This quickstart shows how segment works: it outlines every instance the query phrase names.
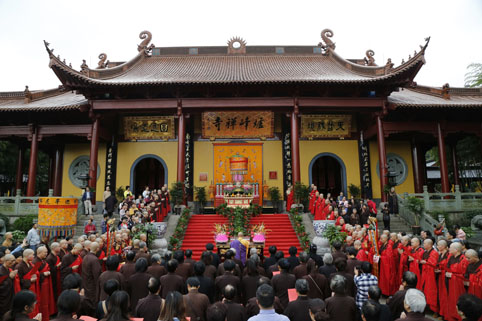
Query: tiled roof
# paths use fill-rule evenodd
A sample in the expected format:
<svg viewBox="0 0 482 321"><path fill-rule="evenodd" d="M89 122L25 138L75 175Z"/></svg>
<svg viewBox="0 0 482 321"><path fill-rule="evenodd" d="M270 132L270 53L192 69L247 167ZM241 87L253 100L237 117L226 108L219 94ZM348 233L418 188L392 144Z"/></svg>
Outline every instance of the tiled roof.
<svg viewBox="0 0 482 321"><path fill-rule="evenodd" d="M88 105L88 101L84 96L70 92L63 92L56 90L56 92L45 96L40 95L40 98L29 101L25 99L24 92L20 92L0 93L0 112L6 112L17 111L21 112L26 111L60 111L81 109L79 107ZM43 92L31 92L35 95Z"/></svg>
<svg viewBox="0 0 482 321"><path fill-rule="evenodd" d="M175 85L196 84L257 84L290 83L323 83L342 84L359 83L374 84L391 80L402 82L412 79L424 63L424 49L407 62L395 68L391 65L381 66L363 66L344 59L330 49L327 54L245 54L241 55L219 54L146 56L142 52L130 61L112 68L100 69L93 69L85 68L81 71L74 70L52 54L47 47L50 57L50 65L63 84L69 88L83 88L93 86Z"/></svg>
<svg viewBox="0 0 482 321"><path fill-rule="evenodd" d="M422 88L406 89L402 89L398 92L392 92L388 99L388 101L396 106L396 108L424 108L428 107L433 108L442 108L446 107L459 108L482 108L482 88L451 88L449 92L450 99L445 99L437 92L441 92L441 88L437 88L421 87Z"/></svg>

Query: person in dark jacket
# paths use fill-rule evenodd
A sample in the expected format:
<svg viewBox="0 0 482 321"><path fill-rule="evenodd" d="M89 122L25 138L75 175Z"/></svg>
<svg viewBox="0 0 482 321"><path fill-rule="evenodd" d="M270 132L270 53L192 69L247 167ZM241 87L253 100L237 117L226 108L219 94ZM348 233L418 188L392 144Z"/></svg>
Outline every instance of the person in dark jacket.
<svg viewBox="0 0 482 321"><path fill-rule="evenodd" d="M186 289L185 284L182 277L175 273L178 266L177 260L173 259L168 261L167 265L167 269L168 273L160 278L161 286L161 296L164 300L170 292L176 291L180 293L186 293Z"/></svg>
<svg viewBox="0 0 482 321"><path fill-rule="evenodd" d="M381 304L379 301L381 297L381 289L377 286L370 286L368 290L368 295L369 301L372 301L378 304L380 309L379 316L380 317L376 320L382 321L389 320L391 319L391 312L389 307L385 304ZM363 312L363 307L362 310Z"/></svg>
<svg viewBox="0 0 482 321"><path fill-rule="evenodd" d="M346 282L344 277L340 275L335 275L330 282L330 288L334 294L334 295L326 299L326 311L330 316L331 320L344 321L348 321L357 320L359 311L355 303L355 299L351 297L345 295Z"/></svg>
<svg viewBox="0 0 482 321"><path fill-rule="evenodd" d="M295 284L295 288L298 295L298 297L296 300L289 302L283 313L285 315L292 321L301 321L310 320L309 305L309 299L307 295L309 288L308 282L304 279L298 279Z"/></svg>
<svg viewBox="0 0 482 321"><path fill-rule="evenodd" d="M273 288L275 292L275 296L278 296L284 308L288 305L289 300L288 295L288 289L295 287L296 280L294 275L288 272L290 267L288 259L281 259L278 264L280 270L280 274L274 275L271 281Z"/></svg>
<svg viewBox="0 0 482 321"><path fill-rule="evenodd" d="M309 254L310 258L316 262L316 265L320 267L323 266L323 260L321 256L317 254L317 245L315 244L311 244L310 247L310 252Z"/></svg>
<svg viewBox="0 0 482 321"><path fill-rule="evenodd" d="M115 195L111 194L110 196L106 198L105 203L105 209L110 219L111 218L112 218L114 211L115 213L117 203L117 199Z"/></svg>
<svg viewBox="0 0 482 321"><path fill-rule="evenodd" d="M336 268L333 264L333 257L331 253L325 253L323 257L323 261L324 265L319 268L319 272L322 274L324 274L327 279L329 278L331 274L337 272L336 269Z"/></svg>
<svg viewBox="0 0 482 321"><path fill-rule="evenodd" d="M228 260L223 263L225 271L223 275L216 277L215 282L215 296L216 300L221 300L222 293L225 286L229 284L235 287L236 289L240 289L241 282L239 277L235 276L233 272L236 265L233 260ZM240 303L240 296L238 295L235 300L236 302Z"/></svg>
<svg viewBox="0 0 482 321"><path fill-rule="evenodd" d="M290 263L290 273L293 273L293 271L300 263L300 261L296 255L297 253L297 249L294 245L289 248L289 252L290 256L289 255L288 260Z"/></svg>
<svg viewBox="0 0 482 321"><path fill-rule="evenodd" d="M187 280L187 284L188 294L183 296L184 304L186 308L185 314L193 321L206 321L206 311L210 304L209 298L204 294L199 292L200 284L199 279L195 277L189 277Z"/></svg>
<svg viewBox="0 0 482 321"><path fill-rule="evenodd" d="M404 304L405 309L407 312L403 312L401 318L397 319L397 321L430 321L430 319L425 317L424 311L426 306L426 300L424 294L420 290L416 289L408 289L405 295Z"/></svg>
<svg viewBox="0 0 482 321"><path fill-rule="evenodd" d="M160 282L156 277L151 277L148 282L147 288L148 286L149 293L146 297L139 300L136 306L134 313L135 317L144 318L144 321L157 321L159 317L161 311L161 307L165 301L159 296L160 290Z"/></svg>
<svg viewBox="0 0 482 321"><path fill-rule="evenodd" d="M387 300L387 305L389 306L392 316L393 320L400 318L401 313L404 311L404 301L406 293L408 289L416 288L418 279L415 273L409 271L403 272L402 280L402 284L403 288L395 293L392 297Z"/></svg>
<svg viewBox="0 0 482 321"><path fill-rule="evenodd" d="M200 284L200 286L198 290L199 292L205 294L209 299L211 304L214 303L214 280L209 277L204 276L205 272L205 266L204 262L200 261L199 261L194 264L194 273L195 277L199 280Z"/></svg>
<svg viewBox="0 0 482 321"><path fill-rule="evenodd" d="M379 303L373 300L369 299L370 300L365 301L362 306L361 311L362 320L365 321L377 321L390 320L388 319L384 319L380 318L380 311L381 313L380 305Z"/></svg>
<svg viewBox="0 0 482 321"><path fill-rule="evenodd" d="M229 284L223 289L223 302L227 308L227 312L226 321L247 321L247 316L245 307L241 304L234 302L234 300L237 296L237 291L235 287Z"/></svg>
<svg viewBox="0 0 482 321"><path fill-rule="evenodd" d="M464 294L459 297L457 304L457 309L463 320L471 321L475 321L479 320L482 315L482 299L475 296L471 294Z"/></svg>
<svg viewBox="0 0 482 321"><path fill-rule="evenodd" d="M148 285L149 280L152 276L147 273L148 264L146 259L140 257L135 264L136 273L129 277L127 281L127 291L130 298L131 310L134 311L136 307L139 300L145 297L149 294Z"/></svg>
<svg viewBox="0 0 482 321"><path fill-rule="evenodd" d="M99 302L98 303L96 311L96 316L99 320L103 318L107 314L108 310L108 302L110 297L115 291L120 290L120 285L118 281L114 279L111 279L104 283L103 288L103 290L107 296L105 299Z"/></svg>
<svg viewBox="0 0 482 321"><path fill-rule="evenodd" d="M34 311L37 300L35 293L28 290L22 290L17 293L13 298L12 308L3 316L3 321L35 321L34 319L30 319L28 315Z"/></svg>
<svg viewBox="0 0 482 321"><path fill-rule="evenodd" d="M266 258L264 262L264 268L267 273L268 271L270 266L276 264L277 262L275 255L277 252L277 247L273 245L271 246L270 246L268 250L270 254L270 257Z"/></svg>

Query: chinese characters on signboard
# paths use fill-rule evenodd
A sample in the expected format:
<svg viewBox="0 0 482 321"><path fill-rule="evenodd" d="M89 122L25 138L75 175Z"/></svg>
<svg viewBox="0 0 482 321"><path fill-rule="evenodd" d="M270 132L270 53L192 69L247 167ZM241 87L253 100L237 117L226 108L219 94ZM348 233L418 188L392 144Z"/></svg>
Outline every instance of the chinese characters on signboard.
<svg viewBox="0 0 482 321"><path fill-rule="evenodd" d="M153 116L148 117L124 117L124 135L126 140L166 140L175 138L174 129L174 117Z"/></svg>
<svg viewBox="0 0 482 321"><path fill-rule="evenodd" d="M115 193L116 177L117 152L117 142L116 140L112 140L111 145L110 143L107 147L106 154L105 187L109 187L111 191L111 193Z"/></svg>
<svg viewBox="0 0 482 321"><path fill-rule="evenodd" d="M202 133L203 138L258 138L265 137L263 138L273 137L274 125L274 117L272 112L266 111L260 111L256 112L204 112L202 116L203 126Z"/></svg>
<svg viewBox="0 0 482 321"><path fill-rule="evenodd" d="M361 181L361 185L362 195L370 199L372 198L372 186L370 170L370 164L369 151L368 144L364 141L363 136L363 131L361 133L358 146L359 146L360 169Z"/></svg>
<svg viewBox="0 0 482 321"><path fill-rule="evenodd" d="M301 137L304 138L332 137L345 137L350 136L351 130L351 115L302 115L301 120Z"/></svg>
<svg viewBox="0 0 482 321"><path fill-rule="evenodd" d="M286 132L283 137L283 142L282 146L283 150L283 158L284 180L284 189L285 191L289 188L288 187L292 185L292 168L291 147L291 140L290 133Z"/></svg>

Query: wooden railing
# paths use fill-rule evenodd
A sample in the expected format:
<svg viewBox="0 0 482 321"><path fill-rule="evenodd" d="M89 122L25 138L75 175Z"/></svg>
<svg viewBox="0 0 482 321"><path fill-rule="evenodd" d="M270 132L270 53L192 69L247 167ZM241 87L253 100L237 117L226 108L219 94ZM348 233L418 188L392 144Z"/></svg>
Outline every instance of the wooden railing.
<svg viewBox="0 0 482 321"><path fill-rule="evenodd" d="M18 190L17 195L8 197L0 197L0 213L6 215L10 217L16 218L32 214L38 215L38 197L25 197L21 196Z"/></svg>

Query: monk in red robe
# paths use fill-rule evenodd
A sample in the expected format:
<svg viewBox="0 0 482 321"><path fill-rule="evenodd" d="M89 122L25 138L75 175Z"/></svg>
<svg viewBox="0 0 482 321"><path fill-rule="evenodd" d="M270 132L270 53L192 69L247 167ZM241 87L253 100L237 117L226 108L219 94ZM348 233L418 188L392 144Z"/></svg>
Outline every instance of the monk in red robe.
<svg viewBox="0 0 482 321"><path fill-rule="evenodd" d="M409 271L410 271L416 274L418 282L417 283L417 289L421 290L421 275L420 262L422 258L424 251L422 247L420 247L420 241L418 238L414 237L411 241L411 249L409 253L408 252Z"/></svg>
<svg viewBox="0 0 482 321"><path fill-rule="evenodd" d="M316 187L313 183L311 186L311 191L309 197L309 209L311 214L314 215L314 209L316 198Z"/></svg>
<svg viewBox="0 0 482 321"><path fill-rule="evenodd" d="M332 206L331 208L329 199L326 199L324 203L324 205L322 213L322 220L327 220L331 211L332 211Z"/></svg>
<svg viewBox="0 0 482 321"><path fill-rule="evenodd" d="M51 276L50 267L46 260L48 253L46 246L42 246L37 249L37 255L33 262L35 265L39 264L38 270L39 274L40 296L37 296L38 305L39 309L42 314L42 320L48 321L51 315L56 313L56 304L53 292Z"/></svg>
<svg viewBox="0 0 482 321"><path fill-rule="evenodd" d="M62 289L60 279L60 273L61 259L59 255L61 251L60 243L55 242L50 245L51 253L47 256L46 260L49 265L50 269L52 284L54 294L55 302L60 294Z"/></svg>
<svg viewBox="0 0 482 321"><path fill-rule="evenodd" d="M437 251L433 247L433 242L430 238L425 239L423 244L424 252L422 256L422 260L419 262L422 266L421 283L421 289L424 293L426 298L426 302L429 307L434 313L438 313L437 286L435 272L438 262L438 255Z"/></svg>
<svg viewBox="0 0 482 321"><path fill-rule="evenodd" d="M398 268L399 270L400 255L398 251L399 246L401 243L396 233L390 233L390 237L389 246L391 246L392 252L392 263L390 271L391 271L391 293L393 294L395 293L399 290L401 282L398 278L399 273Z"/></svg>
<svg viewBox="0 0 482 321"><path fill-rule="evenodd" d="M76 244L75 244L71 252L71 253L66 254L63 258L61 262L60 270L61 276L61 283L63 283L64 278L69 274L73 273L77 273L80 274L82 259L80 256L80 252L82 251L82 245L78 243Z"/></svg>
<svg viewBox="0 0 482 321"><path fill-rule="evenodd" d="M289 187L286 192L287 197L286 206L286 210L289 211L291 210L291 206L293 205L294 194L292 190L292 187Z"/></svg>
<svg viewBox="0 0 482 321"><path fill-rule="evenodd" d="M445 277L447 288L447 313L444 317L449 321L459 321L461 318L457 310L456 304L459 297L465 292L464 281L464 276L467 265L467 261L462 253L462 245L458 242L454 242L450 245L449 252L449 256L446 268Z"/></svg>
<svg viewBox="0 0 482 321"><path fill-rule="evenodd" d="M480 260L476 251L472 249L470 249L465 252L465 257L468 263L465 274L466 284L464 285L468 286L468 293L476 296L482 299L482 260Z"/></svg>
<svg viewBox="0 0 482 321"><path fill-rule="evenodd" d="M94 304L98 303L99 289L99 277L102 272L101 264L97 256L95 255L99 249L99 244L96 242L92 242L90 245L89 252L84 258L82 262L82 270L81 274L83 287L85 292L85 297L87 298Z"/></svg>
<svg viewBox="0 0 482 321"><path fill-rule="evenodd" d="M14 286L14 280L17 274L17 271L13 271L11 270L15 263L15 257L10 254L6 254L3 258L3 263L0 267L0 315L3 316L7 311L11 309L14 293L15 295Z"/></svg>
<svg viewBox="0 0 482 321"><path fill-rule="evenodd" d="M383 295L389 296L392 294L391 280L391 272L393 260L392 257L392 248L389 244L387 235L383 233L380 237L379 257L374 256L374 260L375 264L378 260L379 268L379 274L378 285L380 288Z"/></svg>
<svg viewBox="0 0 482 321"><path fill-rule="evenodd" d="M314 207L314 220L321 220L322 218L322 213L324 206L324 201L323 194L321 194L318 192L316 192L316 199Z"/></svg>
<svg viewBox="0 0 482 321"><path fill-rule="evenodd" d="M39 273L38 271L39 265L33 265L34 255L34 251L30 249L26 249L23 253L23 259L17 266L18 275L20 279L21 289L24 290L29 290L35 293L38 299L41 294L39 284ZM36 316L39 312L39 306L40 305L36 304L33 312L29 314L29 317L32 318Z"/></svg>
<svg viewBox="0 0 482 321"><path fill-rule="evenodd" d="M359 242L361 243L361 247L358 250L358 254L357 252L356 259L358 259L360 261L364 261L368 262L370 261L369 258L368 253L369 255L369 247L367 241L364 241L363 243L359 241L355 241L355 248L357 248Z"/></svg>
<svg viewBox="0 0 482 321"><path fill-rule="evenodd" d="M439 252L437 267L435 271L437 279L438 297L439 309L438 314L443 317L447 314L447 290L445 280L446 264L447 266L448 256L449 256L447 242L444 240L439 240L437 244L437 248Z"/></svg>
<svg viewBox="0 0 482 321"><path fill-rule="evenodd" d="M410 239L408 236L403 236L398 247L398 251L400 256L398 272L398 276L397 281L398 279L401 284L402 280L402 277L404 272L408 271L409 264L408 259L408 255L411 250L410 243L409 245Z"/></svg>

